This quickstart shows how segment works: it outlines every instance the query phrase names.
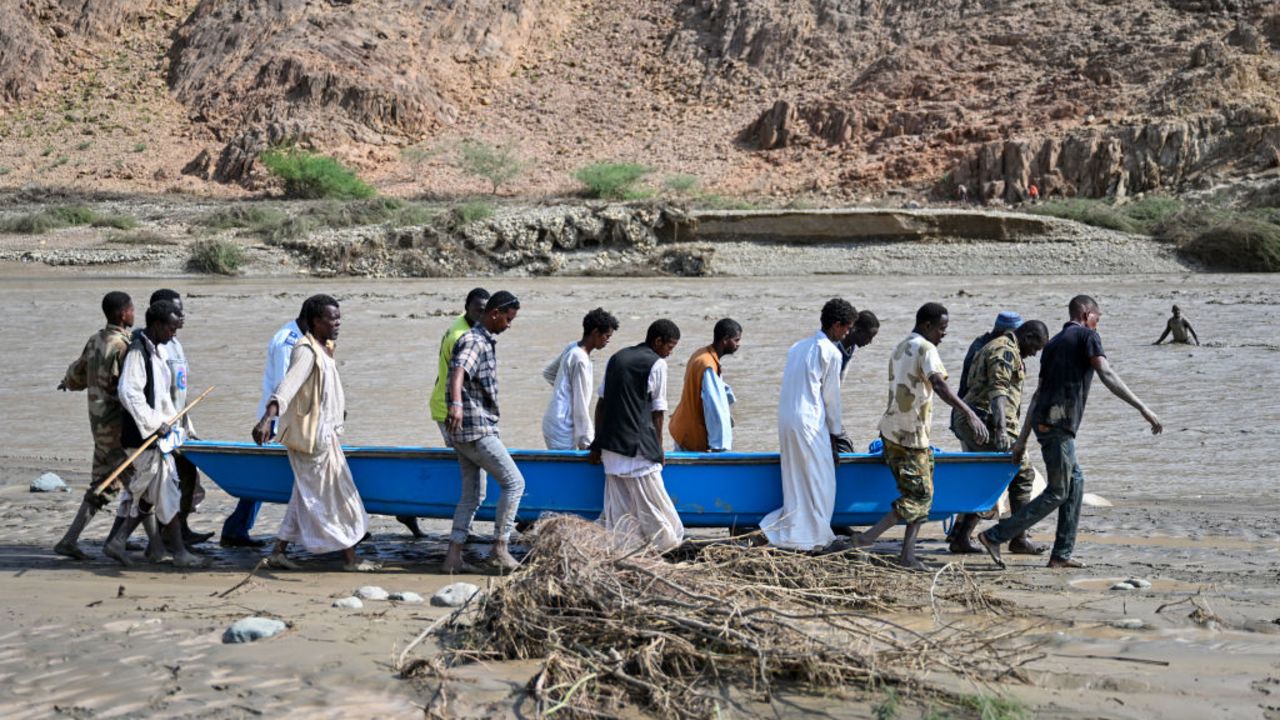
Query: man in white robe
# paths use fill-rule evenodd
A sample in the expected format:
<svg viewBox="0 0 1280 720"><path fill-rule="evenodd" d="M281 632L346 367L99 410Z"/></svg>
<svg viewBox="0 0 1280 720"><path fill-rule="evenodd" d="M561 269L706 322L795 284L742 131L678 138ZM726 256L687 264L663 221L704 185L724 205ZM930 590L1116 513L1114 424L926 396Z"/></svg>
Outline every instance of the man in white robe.
<svg viewBox="0 0 1280 720"><path fill-rule="evenodd" d="M619 325L615 317L601 308L597 308L584 315L582 340L570 344L543 369L543 377L553 388L551 400L544 414L542 426L545 443L548 449L567 450L581 450L589 448L594 438L594 426L590 408L593 389L593 369L589 353L606 347Z"/></svg>
<svg viewBox="0 0 1280 720"><path fill-rule="evenodd" d="M849 332L857 317L855 308L844 299L836 298L825 303L821 315L822 329L810 337L795 343L789 350L781 388L778 413L778 424L783 506L765 516L760 525L770 544L790 549L807 550L823 548L836 539L831 527L835 498L835 458L832 445L843 433L840 391L841 352L836 346Z"/></svg>
<svg viewBox="0 0 1280 720"><path fill-rule="evenodd" d="M127 414L121 444L129 454L154 435L159 437L133 463L134 471L122 500L122 514L128 517L120 530L110 538L104 548L104 554L127 566L133 562L126 549L127 538L141 523L146 530L150 541L147 558L158 563L167 557L162 531L174 549L173 560L178 567L199 567L203 560L188 552L182 540L180 511L182 496L172 450L182 442L183 430L169 426L169 422L177 413L171 393L173 378L162 347L172 340L181 324L178 308L169 300L161 300L147 308L145 330L135 335L125 356L118 385L118 397Z"/></svg>
<svg viewBox="0 0 1280 720"><path fill-rule="evenodd" d="M345 397L331 347L339 332L341 314L336 300L326 295L316 295L305 301L301 315L306 324L307 334L294 345L288 372L272 394L262 417L251 433L259 446L271 438L272 421L280 415L279 440L286 448L295 477L292 493L267 565L279 569L298 569L298 565L284 555L289 543L299 543L312 554L342 551L346 571L367 572L382 569L378 563L358 560L354 548L367 532L368 518L340 444L345 415Z"/></svg>

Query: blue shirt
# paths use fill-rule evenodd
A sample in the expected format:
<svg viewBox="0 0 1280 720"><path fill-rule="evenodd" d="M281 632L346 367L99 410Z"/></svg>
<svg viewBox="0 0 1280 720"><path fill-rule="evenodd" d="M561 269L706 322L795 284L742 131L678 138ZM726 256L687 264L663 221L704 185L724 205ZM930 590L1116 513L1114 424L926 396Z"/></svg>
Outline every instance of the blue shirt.
<svg viewBox="0 0 1280 720"><path fill-rule="evenodd" d="M291 320L279 329L272 338L267 347L267 354L262 383L262 395L256 417L260 418L264 415L269 399L287 372L293 347L304 336L295 320Z"/></svg>

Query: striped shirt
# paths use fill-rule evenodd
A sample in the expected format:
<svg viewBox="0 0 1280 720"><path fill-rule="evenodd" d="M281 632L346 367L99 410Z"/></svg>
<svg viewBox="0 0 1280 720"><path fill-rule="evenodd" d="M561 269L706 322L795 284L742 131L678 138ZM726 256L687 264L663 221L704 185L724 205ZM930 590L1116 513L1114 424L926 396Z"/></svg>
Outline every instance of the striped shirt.
<svg viewBox="0 0 1280 720"><path fill-rule="evenodd" d="M461 368L464 372L462 386L462 428L457 432L450 432L450 439L455 442L472 442L482 437L499 434L498 427L499 414L496 351L496 337L482 325L476 325L457 340L449 365L450 369Z"/></svg>

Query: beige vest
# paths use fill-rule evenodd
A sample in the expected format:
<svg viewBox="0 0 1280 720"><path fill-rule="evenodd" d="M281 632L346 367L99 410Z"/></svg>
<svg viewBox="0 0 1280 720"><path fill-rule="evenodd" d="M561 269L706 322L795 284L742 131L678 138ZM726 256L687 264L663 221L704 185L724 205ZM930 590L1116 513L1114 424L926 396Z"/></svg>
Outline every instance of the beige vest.
<svg viewBox="0 0 1280 720"><path fill-rule="evenodd" d="M321 403L323 382L320 361L321 346L309 332L300 342L309 348L315 355L316 360L310 375L290 403L287 410L280 419L278 441L288 449L307 454L314 454L321 415Z"/></svg>

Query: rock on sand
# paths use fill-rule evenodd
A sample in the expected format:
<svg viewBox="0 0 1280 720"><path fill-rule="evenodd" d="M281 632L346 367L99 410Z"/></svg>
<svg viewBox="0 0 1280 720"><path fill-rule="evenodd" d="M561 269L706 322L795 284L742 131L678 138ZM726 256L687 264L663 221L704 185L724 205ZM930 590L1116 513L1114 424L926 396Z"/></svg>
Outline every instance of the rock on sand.
<svg viewBox="0 0 1280 720"><path fill-rule="evenodd" d="M62 478L53 472L48 472L41 475L30 483L30 492L68 492L69 490Z"/></svg>
<svg viewBox="0 0 1280 720"><path fill-rule="evenodd" d="M420 604L424 602L422 596L414 592L406 591L391 592L388 599L408 604Z"/></svg>
<svg viewBox="0 0 1280 720"><path fill-rule="evenodd" d="M387 600L389 596L388 592L384 589L378 586L362 586L355 591L355 597L367 600Z"/></svg>
<svg viewBox="0 0 1280 720"><path fill-rule="evenodd" d="M363 608L363 603L360 598L353 596L336 600L332 605L333 607L347 609L359 609Z"/></svg>
<svg viewBox="0 0 1280 720"><path fill-rule="evenodd" d="M287 626L281 620L252 616L239 620L226 629L222 637L222 643L246 643L273 636L285 630Z"/></svg>
<svg viewBox="0 0 1280 720"><path fill-rule="evenodd" d="M1113 627L1121 629L1142 629L1145 625L1143 620L1139 618L1122 618L1116 620L1111 623Z"/></svg>
<svg viewBox="0 0 1280 720"><path fill-rule="evenodd" d="M442 588L434 594L431 600L431 605L443 607L460 607L480 591L479 587L473 584L464 582L456 582Z"/></svg>

